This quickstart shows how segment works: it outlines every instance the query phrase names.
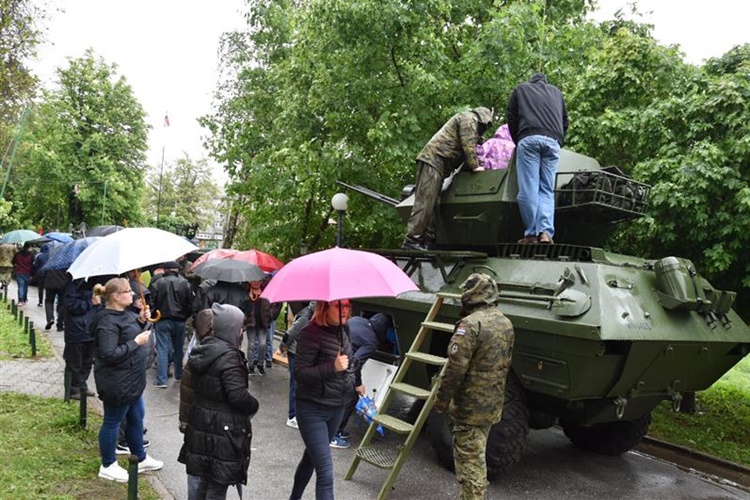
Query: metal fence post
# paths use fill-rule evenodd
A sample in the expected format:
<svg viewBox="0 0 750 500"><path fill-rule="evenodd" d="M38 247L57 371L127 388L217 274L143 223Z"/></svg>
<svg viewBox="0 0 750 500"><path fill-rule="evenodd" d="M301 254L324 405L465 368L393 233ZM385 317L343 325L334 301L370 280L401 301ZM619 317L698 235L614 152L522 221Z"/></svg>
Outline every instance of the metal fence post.
<svg viewBox="0 0 750 500"><path fill-rule="evenodd" d="M69 402L70 400L72 380L72 374L70 370L66 367L64 374L64 402Z"/></svg>
<svg viewBox="0 0 750 500"><path fill-rule="evenodd" d="M137 500L138 494L138 457L131 454L129 457L129 465L128 470L129 474L128 487L128 500Z"/></svg>
<svg viewBox="0 0 750 500"><path fill-rule="evenodd" d="M24 322L24 332L28 334L29 330L29 325L30 323L29 318L30 317L26 316Z"/></svg>
<svg viewBox="0 0 750 500"><path fill-rule="evenodd" d="M80 395L79 418L79 424L82 429L85 429L87 424L87 399L86 390L81 389Z"/></svg>
<svg viewBox="0 0 750 500"><path fill-rule="evenodd" d="M32 356L36 356L37 352L36 342L35 329L33 325L33 323L31 323L30 330L30 341L32 352Z"/></svg>

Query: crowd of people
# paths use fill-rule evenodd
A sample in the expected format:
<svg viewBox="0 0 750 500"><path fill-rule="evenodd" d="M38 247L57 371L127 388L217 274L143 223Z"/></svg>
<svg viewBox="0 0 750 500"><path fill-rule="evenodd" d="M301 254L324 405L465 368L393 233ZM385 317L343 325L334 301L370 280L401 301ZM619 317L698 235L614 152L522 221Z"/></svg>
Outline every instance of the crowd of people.
<svg viewBox="0 0 750 500"><path fill-rule="evenodd" d="M136 271L92 286L58 269L41 272L51 249L43 246L36 256L28 242L18 249L11 245L0 245L0 286L7 285L12 271L18 284L18 305L27 306L29 281L35 275L39 287L38 306L45 305L46 329L64 330L66 371L71 374L70 397L76 399L97 394L86 383L93 368L96 390L105 410L99 436L101 463L98 477L126 483L129 473L117 463L117 454L128 453L138 458L138 472L161 470L164 464L146 453L144 392L148 368L156 361L155 388L168 388L170 378L180 385L179 429L185 437L178 460L186 466L189 499L225 498L229 487L236 487L240 495L247 482L251 454L252 420L261 407L251 392L250 378L271 369L275 323L283 304L270 302L261 294L268 281L235 282L187 279L188 265L165 261L145 279ZM419 154L416 194L403 249L428 251L435 242L435 213L442 182L459 167L476 172L506 168L515 150L519 192L518 201L525 232L519 243L554 243L554 175L568 122L562 94L539 73L515 89L508 103L507 122L484 144L480 138L492 124L493 112L483 106L451 117ZM388 315L352 316L350 300L313 301L300 308L280 345L290 368L287 426L298 430L306 448L295 470L290 499L300 499L315 473L316 499L334 499L333 448L349 448L351 436L345 429L359 398L365 394L361 368L376 351L389 348L388 332L394 327ZM450 412L454 425L454 458L463 498L483 498L486 491L484 452L489 428L500 419L514 336L512 325L497 307L498 289L492 277L473 273L461 286L462 318L457 324L447 352L448 361L434 407L440 412ZM192 338L184 351L189 332ZM240 347L245 336L246 351Z"/></svg>

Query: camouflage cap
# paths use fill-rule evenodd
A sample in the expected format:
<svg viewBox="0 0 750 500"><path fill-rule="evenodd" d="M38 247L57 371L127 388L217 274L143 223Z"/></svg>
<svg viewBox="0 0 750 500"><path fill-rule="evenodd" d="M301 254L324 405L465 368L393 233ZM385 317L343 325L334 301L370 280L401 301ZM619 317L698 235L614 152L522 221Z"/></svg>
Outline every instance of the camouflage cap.
<svg viewBox="0 0 750 500"><path fill-rule="evenodd" d="M473 113L476 114L479 119L479 122L487 126L491 124L493 120L493 115L491 110L485 107L477 107L472 110Z"/></svg>
<svg viewBox="0 0 750 500"><path fill-rule="evenodd" d="M484 274L478 273L473 273L459 286L463 292L461 297L461 301L464 306L474 306L482 304L493 305L499 300L499 292L498 287L494 279Z"/></svg>

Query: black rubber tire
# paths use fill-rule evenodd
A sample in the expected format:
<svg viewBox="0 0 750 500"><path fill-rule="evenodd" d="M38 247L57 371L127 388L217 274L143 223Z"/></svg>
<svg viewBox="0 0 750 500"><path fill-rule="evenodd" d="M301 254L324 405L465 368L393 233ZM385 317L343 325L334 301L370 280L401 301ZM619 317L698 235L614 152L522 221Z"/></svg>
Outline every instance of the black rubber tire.
<svg viewBox="0 0 750 500"><path fill-rule="evenodd" d="M564 433L575 446L582 449L605 455L619 455L628 451L635 447L647 433L651 420L651 413L631 421L622 421L586 427L561 423Z"/></svg>
<svg viewBox="0 0 750 500"><path fill-rule="evenodd" d="M491 480L507 470L521 460L521 455L527 444L527 438L529 431L529 412L526 402L525 391L520 381L513 372L510 372L507 379L502 416L501 421L491 427L486 448L487 476Z"/></svg>
<svg viewBox="0 0 750 500"><path fill-rule="evenodd" d="M447 469L451 471L455 470L453 454L452 429L452 422L447 413L439 413L432 407L427 420L427 434L433 448L436 452L440 463Z"/></svg>
<svg viewBox="0 0 750 500"><path fill-rule="evenodd" d="M527 443L529 410L526 406L524 390L520 382L514 374L510 372L507 382L501 421L491 427L486 448L487 476L489 480L493 479L519 461ZM447 414L439 414L432 408L427 421L427 430L430 441L438 456L440 463L449 470L454 471L454 467L451 419Z"/></svg>
<svg viewBox="0 0 750 500"><path fill-rule="evenodd" d="M536 430L547 429L553 426L557 421L557 417L556 415L540 411L531 411L529 419L529 424L530 428Z"/></svg>

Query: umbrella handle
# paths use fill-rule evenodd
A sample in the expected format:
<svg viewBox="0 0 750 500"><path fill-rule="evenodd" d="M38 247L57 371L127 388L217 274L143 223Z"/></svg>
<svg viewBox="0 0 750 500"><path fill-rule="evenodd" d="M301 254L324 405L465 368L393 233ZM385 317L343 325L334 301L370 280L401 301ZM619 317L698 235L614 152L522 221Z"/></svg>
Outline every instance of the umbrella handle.
<svg viewBox="0 0 750 500"><path fill-rule="evenodd" d="M143 290L142 284L140 280L140 270L136 268L136 278L138 285L142 307L146 307L147 303L145 299L145 294ZM147 317L147 321L151 323L157 323L161 318L161 312L158 310L154 310L152 317L148 318Z"/></svg>

